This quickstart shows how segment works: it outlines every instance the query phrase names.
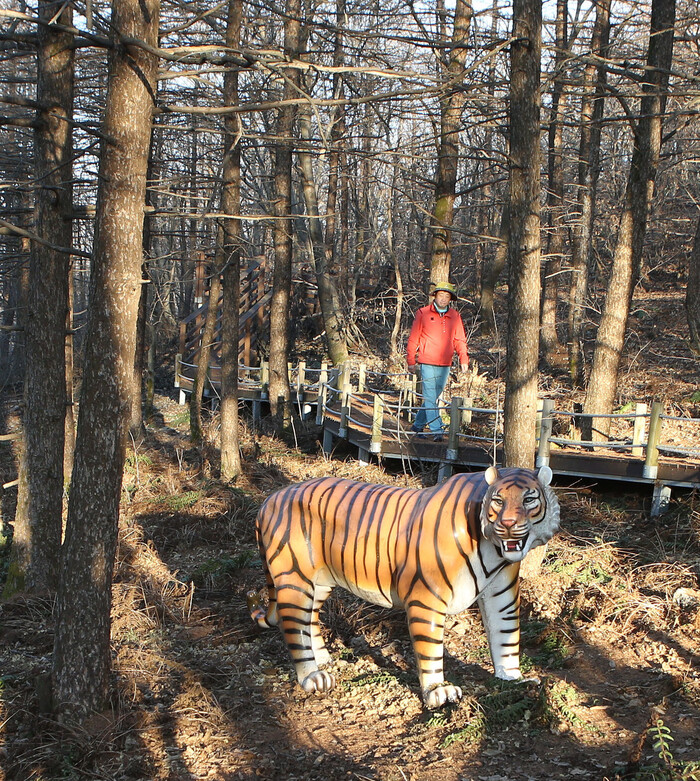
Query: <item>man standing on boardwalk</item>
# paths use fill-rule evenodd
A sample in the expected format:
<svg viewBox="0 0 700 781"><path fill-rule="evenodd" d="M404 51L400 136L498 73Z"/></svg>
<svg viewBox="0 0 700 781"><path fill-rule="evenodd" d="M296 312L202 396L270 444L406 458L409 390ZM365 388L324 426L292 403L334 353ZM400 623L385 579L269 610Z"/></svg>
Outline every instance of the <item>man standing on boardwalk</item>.
<svg viewBox="0 0 700 781"><path fill-rule="evenodd" d="M436 284L432 292L433 301L417 311L408 340L407 351L407 360L409 371L415 374L421 373L423 403L410 430L421 435L426 425L434 440L440 442L443 438L443 427L438 408L437 401L446 384L454 353L458 355L461 370L466 372L469 362L465 329L460 315L450 304L458 299L453 283L446 282Z"/></svg>

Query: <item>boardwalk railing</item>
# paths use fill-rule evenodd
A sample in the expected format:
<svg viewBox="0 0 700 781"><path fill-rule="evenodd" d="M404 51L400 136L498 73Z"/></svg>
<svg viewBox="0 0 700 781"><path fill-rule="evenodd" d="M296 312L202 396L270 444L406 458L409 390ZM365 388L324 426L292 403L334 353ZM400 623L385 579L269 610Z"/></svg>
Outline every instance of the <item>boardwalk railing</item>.
<svg viewBox="0 0 700 781"><path fill-rule="evenodd" d="M323 428L323 448L330 453L336 440L344 440L358 448L358 460L367 463L371 457L417 460L436 463L442 480L458 466L484 468L493 463L503 463L503 409L480 406L474 398L456 395L461 386L455 384L445 395L446 400L438 405L445 429L443 441L436 443L430 435L418 436L409 428L423 401L416 377L410 374L374 372L363 364L349 363L340 368L323 365L313 367L302 362L288 367L292 396L301 416L310 417L315 409L315 422ZM536 422L536 466L549 465L556 474L648 484L654 487L654 515L663 510L670 497L670 486L700 487L700 419L666 414L661 403L640 404L611 415L586 415L580 411L557 409L553 398L540 399ZM261 404L268 400L269 369L264 361L259 367L239 366L239 396L252 401L254 417L259 417ZM604 417L611 433L604 439L595 428ZM593 438L584 438L582 431L593 431Z"/></svg>
<svg viewBox="0 0 700 781"><path fill-rule="evenodd" d="M670 498L670 486L694 487L700 485L700 418L665 414L662 403L636 404L633 410L606 415L587 415L581 412L556 409L554 399L542 398L539 403L536 425L536 465L550 465L557 474L643 483L654 485L652 514L661 513ZM414 458L438 463L440 478L446 478L457 465L484 467L492 463L502 463L503 410L476 406L473 399L454 396L438 408L446 429L444 442L433 442L430 436L416 436L409 427L423 400L411 375L374 376L363 371L364 389L353 383L347 370L320 391L317 421L324 426L324 449L331 450L334 438L345 439L357 446L359 460L368 461L371 454L385 458ZM605 439L595 429L602 418L608 419L611 434ZM593 439L582 438L586 429L594 431Z"/></svg>

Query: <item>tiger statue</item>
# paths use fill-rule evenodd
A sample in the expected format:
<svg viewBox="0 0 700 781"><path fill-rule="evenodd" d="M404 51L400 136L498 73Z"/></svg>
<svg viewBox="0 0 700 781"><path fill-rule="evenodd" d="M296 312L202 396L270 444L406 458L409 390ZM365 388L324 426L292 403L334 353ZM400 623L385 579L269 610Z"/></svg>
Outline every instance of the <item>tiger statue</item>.
<svg viewBox="0 0 700 781"><path fill-rule="evenodd" d="M335 686L334 676L319 668L331 661L319 627L319 610L335 585L380 606L405 608L424 703L430 709L461 699L462 689L443 680L443 647L446 616L459 613L477 601L487 636L495 673L502 680L522 679L519 667L519 564L531 548L545 544L559 529L559 504L551 486L552 470L545 465L536 472L527 469L490 467L483 473L459 474L434 487L423 489L386 486L330 477L294 484L272 493L264 502L257 516L256 531L266 576L268 600L266 610L257 591L247 592L251 618L264 628L279 625L294 664L298 681L305 691L327 692Z"/></svg>

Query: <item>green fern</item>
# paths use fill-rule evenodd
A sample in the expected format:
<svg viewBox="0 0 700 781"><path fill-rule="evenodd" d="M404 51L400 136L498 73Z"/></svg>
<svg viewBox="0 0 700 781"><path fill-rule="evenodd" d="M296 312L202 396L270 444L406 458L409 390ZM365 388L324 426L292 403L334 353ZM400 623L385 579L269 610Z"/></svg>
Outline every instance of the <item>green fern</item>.
<svg viewBox="0 0 700 781"><path fill-rule="evenodd" d="M664 723L660 716L649 729L649 734L652 738L654 750L664 766L663 781L700 781L700 765L696 762L682 762L675 759L671 749L671 744L674 740L671 730ZM654 773L653 778L659 778Z"/></svg>

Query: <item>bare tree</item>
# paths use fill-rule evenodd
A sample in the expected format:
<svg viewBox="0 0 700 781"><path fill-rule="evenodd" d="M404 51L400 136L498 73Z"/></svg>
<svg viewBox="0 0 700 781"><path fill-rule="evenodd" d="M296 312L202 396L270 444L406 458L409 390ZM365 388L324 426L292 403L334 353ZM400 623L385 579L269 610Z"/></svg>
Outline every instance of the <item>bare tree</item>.
<svg viewBox="0 0 700 781"><path fill-rule="evenodd" d="M310 108L300 110L300 129L302 141L307 143L298 153L302 178L302 184L312 250L320 304L329 356L333 364L337 366L342 365L348 358L347 342L339 295L333 278L329 272L327 264L329 253L325 243L319 212L312 157L308 148L312 144Z"/></svg>
<svg viewBox="0 0 700 781"><path fill-rule="evenodd" d="M117 538L120 494L133 389L133 370L137 310L141 287L142 237L148 152L153 112L157 59L151 50L157 46L159 0L113 0L111 21L116 37L110 60L107 100L103 125L105 141L101 161L89 320L74 465L58 595L53 665L54 701L59 710L78 719L106 706L110 666L110 593ZM150 50L138 44L145 41Z"/></svg>
<svg viewBox="0 0 700 781"><path fill-rule="evenodd" d="M293 226L291 215L293 129L296 112L294 105L286 104L279 109L274 174L274 242L275 262L270 317L270 367L269 394L271 410L283 428L288 424L291 414L288 370L289 350L289 308L291 288L293 243L292 236ZM301 0L285 0L284 46L285 56L290 60L296 60L300 49L301 17ZM298 72L293 70L285 75L284 100L290 100L298 97Z"/></svg>
<svg viewBox="0 0 700 781"><path fill-rule="evenodd" d="M600 169L601 122L603 115L607 69L599 62L607 55L610 27L610 0L600 0L596 4L596 16L590 44L591 57L584 69L581 103L581 130L578 161L577 221L574 227L571 266L572 266L569 297L568 329L569 375L574 385L583 386L583 362L584 306L587 295L595 212L595 198Z"/></svg>
<svg viewBox="0 0 700 781"><path fill-rule="evenodd" d="M688 264L688 281L686 291L685 305L691 346L696 355L700 355L700 217L697 224L693 245Z"/></svg>
<svg viewBox="0 0 700 781"><path fill-rule="evenodd" d="M33 242L29 268L28 313L25 324L26 365L23 421L24 437L19 475L18 502L14 525L13 552L9 588L25 588L31 591L52 590L57 586L62 526L62 501L64 485L64 431L66 412L65 332L68 306L69 253L64 249L72 245L72 140L74 63L73 34L66 31L72 27L72 10L68 5L52 0L39 0L38 13L41 21L38 30L37 105L35 140L36 200L35 211L35 232L44 242ZM56 20L59 26L47 23Z"/></svg>
<svg viewBox="0 0 700 781"><path fill-rule="evenodd" d="M190 421L190 439L195 444L201 444L203 436L202 406L205 388L209 379L210 362L219 312L219 303L221 292L221 270L216 260L210 272L208 295L208 307L205 315L195 377L189 403Z"/></svg>
<svg viewBox="0 0 700 781"><path fill-rule="evenodd" d="M440 105L440 137L434 207L431 226L431 254L430 277L432 283L449 280L450 274L452 237L451 233L454 219L454 206L459 158L459 137L462 115L467 95L464 83L464 67L468 49L467 45L473 10L470 0L456 0L451 44L445 55L445 60L442 64L444 82Z"/></svg>
<svg viewBox="0 0 700 781"><path fill-rule="evenodd" d="M554 71L548 134L548 145L547 238L542 295L541 330L540 337L544 361L551 366L564 365L565 357L562 353L557 327L559 277L564 251L564 221L565 215L564 184L563 136L566 105L565 85L568 38L568 26L567 22L568 0L557 0Z"/></svg>
<svg viewBox="0 0 700 781"><path fill-rule="evenodd" d="M540 161L539 141L540 131L540 69L542 6L540 0L515 0L513 8L513 42L511 46L510 147L509 292L506 384L504 410L504 457L507 466L534 467L540 294Z"/></svg>
<svg viewBox="0 0 700 781"><path fill-rule="evenodd" d="M239 218L241 203L241 177L240 118L230 115L225 118L224 151L222 183L221 210L227 217L220 226L218 234L217 251L221 250L222 284L223 290L222 313L222 340L221 357L222 361L221 414L221 474L224 479L233 480L240 474L241 464L239 440L238 391L240 267L241 255L241 222ZM242 0L229 0L226 33L226 45L234 51L240 46L242 13ZM238 70L232 68L224 75L224 105L239 105Z"/></svg>
<svg viewBox="0 0 700 781"><path fill-rule="evenodd" d="M640 268L644 240L660 153L662 136L662 125L668 91L668 82L672 61L675 14L675 0L652 0L652 6L647 64L644 71L639 117L634 128L634 148L604 307L599 326L591 374L583 410L590 416L611 414L617 390L617 381L635 275ZM594 440L606 440L610 426L610 418L597 418L590 434Z"/></svg>

